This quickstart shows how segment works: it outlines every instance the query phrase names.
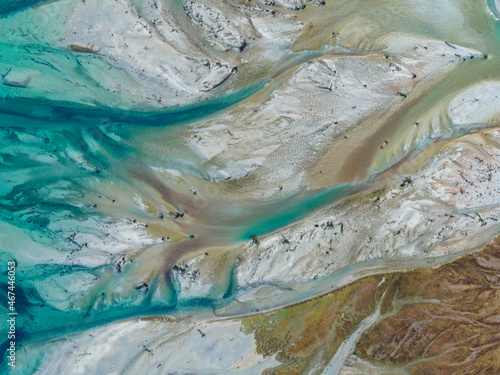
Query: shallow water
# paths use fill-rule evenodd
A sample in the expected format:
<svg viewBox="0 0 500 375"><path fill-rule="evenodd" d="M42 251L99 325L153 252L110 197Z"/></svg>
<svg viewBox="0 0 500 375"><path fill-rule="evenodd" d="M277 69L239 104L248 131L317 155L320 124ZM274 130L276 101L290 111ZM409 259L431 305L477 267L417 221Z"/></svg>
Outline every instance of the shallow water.
<svg viewBox="0 0 500 375"><path fill-rule="evenodd" d="M0 17L9 15L11 13L16 12L23 9L34 6L40 3L42 3L49 0L5 0L0 3Z"/></svg>
<svg viewBox="0 0 500 375"><path fill-rule="evenodd" d="M70 93L67 101L48 96L16 97L16 89L0 84L0 210L1 230L16 232L28 243L39 244L65 255L76 250L67 233L80 230L89 218L123 218L136 217L177 232L196 235L196 240L183 240L146 249L144 265L156 262L154 269L162 293L161 298L134 300L133 295L117 298L109 305L98 301L106 286L96 288L86 310L59 310L36 291L35 283L53 276L72 276L83 270L98 278L109 278L118 285L132 275L111 276L113 265L105 264L94 267L67 265L54 260L36 264L10 242L0 243L0 260L4 263L12 257L19 262L17 300L20 342L54 337L123 319L164 314L224 311L229 315L249 312L229 306L238 292L230 280L224 300L199 299L178 303L176 289L168 269L181 255L210 246L233 246L248 241L252 235L262 236L294 222L351 194L371 187L368 176L384 171L413 151L420 152L436 139L414 140L410 147L403 147L401 141L410 139L409 130L403 126L422 116L441 125L449 103L457 92L481 81L497 79L500 66L499 49L500 23L483 15L472 22L479 27L482 52L488 54L488 60L468 61L424 88L371 139L374 147L361 150L366 161L350 183L315 190L305 188L284 198L227 200L218 188L210 190L212 183L199 155L178 141L193 122L219 115L257 94L278 86L271 76L195 105L161 111L148 109L125 110L119 104L120 97L111 95L95 103L75 104ZM384 260L374 260L349 267L319 281L296 286L268 305L255 303L244 307L249 310L274 308L336 287L349 276L365 270L392 265ZM93 57L54 49L42 43L29 46L2 41L0 48L2 75L21 55L54 54L58 62L67 60L65 69L78 76L74 66ZM189 175L191 184L202 193L195 197L176 181L162 179L150 168L159 166ZM296 67L306 60L319 56L320 51L291 54L280 70ZM0 16L38 4L42 1L11 1L0 4ZM150 202L152 213L139 212L133 198L136 194ZM464 129L445 129L437 139L455 138L465 133ZM380 144L390 134L391 141L386 153L375 156ZM186 214L186 221L170 218L167 207ZM426 259L415 259L413 267L430 265ZM442 37L442 29L437 29L433 37ZM158 218L160 213L166 217L161 222Z"/></svg>

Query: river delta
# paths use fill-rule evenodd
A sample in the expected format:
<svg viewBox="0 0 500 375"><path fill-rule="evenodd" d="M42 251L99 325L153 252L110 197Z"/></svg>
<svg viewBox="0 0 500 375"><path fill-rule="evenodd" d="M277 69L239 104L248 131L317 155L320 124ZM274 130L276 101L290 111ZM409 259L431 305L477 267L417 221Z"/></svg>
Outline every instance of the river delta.
<svg viewBox="0 0 500 375"><path fill-rule="evenodd" d="M2 290L7 290L7 263L16 261L16 367L9 368L3 357L2 372L19 374L500 374L500 277L500 2L496 0L362 0L16 0L0 3L0 251ZM2 351L9 349L6 318L2 326ZM8 313L7 299L1 299L2 313Z"/></svg>

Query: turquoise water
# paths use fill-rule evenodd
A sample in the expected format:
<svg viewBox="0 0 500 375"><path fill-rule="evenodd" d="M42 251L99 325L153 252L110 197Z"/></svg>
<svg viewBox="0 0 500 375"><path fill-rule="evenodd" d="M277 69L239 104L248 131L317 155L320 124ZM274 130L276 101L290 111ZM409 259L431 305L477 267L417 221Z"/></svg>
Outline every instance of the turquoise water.
<svg viewBox="0 0 500 375"><path fill-rule="evenodd" d="M249 223L244 228L240 233L239 239L244 240L249 238L253 235L258 236L266 234L288 225L311 214L316 210L344 197L349 193L352 193L358 186L355 184L344 184L332 188L319 191L301 198L294 197L277 203L282 207L275 212L264 211L259 219Z"/></svg>
<svg viewBox="0 0 500 375"><path fill-rule="evenodd" d="M136 175L138 170L145 171L156 165L188 170L202 179L207 177L194 154L165 145L165 154L152 155L136 143L138 136L146 132L152 143L158 143L157 138L174 138L180 128L189 126L191 121L207 118L229 108L263 89L271 80L263 79L238 91L226 93L197 105L161 111L119 109L99 103L93 106L73 103L35 95L27 100L17 97L13 88L0 85L0 223L7 225L17 237L13 242L40 244L66 256L79 249L66 234L72 231L94 231L85 224L90 217L131 217L136 214L134 201L123 198L138 193L154 202L156 192ZM13 258L19 263L17 283L18 343L39 339L62 337L66 334L124 319L136 317L221 309L230 303L237 292L233 272L228 275L228 286L221 300L199 299L179 303L176 288L172 281L170 272L158 272L157 279L163 281L164 298L154 300L133 294L106 304L98 304L100 294L93 296L84 309L60 310L52 306L37 290L36 283L53 276L70 276L80 272L87 272L98 279L114 273L114 265L91 267L49 262L33 265L27 259L19 257L9 243L2 243L0 237L0 265ZM221 210L208 206L205 211L214 212L212 231L222 244L232 245L249 240L252 235L262 236L294 222L362 188L358 185L342 185L327 189L301 192L293 196L270 202L230 203ZM61 60L67 60L67 72L78 72L79 65L97 57L56 50L44 44L20 46L3 42L0 46L0 65L12 64L21 56L32 56L37 50ZM286 297L287 303L317 291L325 290L361 266L351 266L319 284L312 283L309 292ZM0 3L0 17L44 1L5 1ZM113 278L116 283L134 277L125 272ZM494 35L500 35L500 23L490 20ZM111 293L113 283L103 285L99 293ZM117 201L114 206L105 198L116 193ZM3 297L0 302L3 312L8 308ZM0 290L7 290L3 273ZM74 161L76 152L86 163ZM188 211L180 202L176 209ZM3 342L0 349L5 351L7 343ZM42 61L47 70L54 69ZM224 218L218 216L223 211Z"/></svg>
<svg viewBox="0 0 500 375"><path fill-rule="evenodd" d="M11 13L45 2L50 0L2 0L0 3L0 17L5 16Z"/></svg>
<svg viewBox="0 0 500 375"><path fill-rule="evenodd" d="M245 98L260 87L253 87L198 106L165 113L146 113L122 111L110 109L90 109L56 106L46 103L24 102L20 100L1 100L0 126L2 167L0 171L0 216L6 224L28 232L30 239L65 254L79 250L69 239L58 234L67 229L84 231L89 229L77 226L89 217L114 215L105 208L89 209L84 200L104 194L98 182L112 182L129 195L142 189L131 177L131 168L148 169L148 160L134 144L134 135L145 127L154 139L155 132L174 132L186 119L208 116ZM53 308L38 292L34 284L54 275L70 275L84 271L98 277L113 272L113 265L107 265L91 268L65 265L41 264L35 267L24 265L25 261L0 243L0 262L6 263L8 259L14 258L19 262L17 298L19 342L66 335L70 332L129 318L219 308L230 302L235 289L230 281L223 300L196 299L178 304L175 288L168 273L165 280L170 298L152 301L147 298L136 303L132 297L103 307L90 303L88 309L63 311ZM229 245L246 241L253 235L261 236L302 218L315 210L340 198L349 192L351 187L346 185L315 192L303 192L280 201L263 204L227 207L225 221L237 223L219 229ZM78 151L86 161L99 169L98 173L93 169L84 168L69 157L68 149ZM127 203L120 202L120 212L127 212ZM59 221L67 219L72 221L53 228ZM6 300L1 300L2 306L6 309ZM112 136L116 131L121 139ZM24 117L18 114L24 110Z"/></svg>
<svg viewBox="0 0 500 375"><path fill-rule="evenodd" d="M189 122L209 116L240 102L261 90L267 84L265 80L238 91L218 98L208 100L198 105L169 110L155 112L151 111L132 111L101 107L99 109L82 106L78 107L55 105L49 100L43 98L23 99L12 99L8 98L0 99L0 115L9 114L46 121L45 126L50 126L55 122L69 122L73 121L79 125L116 122L130 124L134 126L167 126ZM20 119L9 119L0 119L0 124L6 125L24 121Z"/></svg>

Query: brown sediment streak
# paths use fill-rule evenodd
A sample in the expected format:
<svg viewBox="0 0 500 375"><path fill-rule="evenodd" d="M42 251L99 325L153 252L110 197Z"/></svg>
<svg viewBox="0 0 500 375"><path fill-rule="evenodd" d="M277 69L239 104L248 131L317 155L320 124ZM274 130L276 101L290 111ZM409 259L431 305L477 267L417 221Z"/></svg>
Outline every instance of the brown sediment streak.
<svg viewBox="0 0 500 375"><path fill-rule="evenodd" d="M187 239L169 247L169 257L175 260L181 255L194 251L204 247L215 246L228 245L227 241L224 241L224 233L228 233L231 230L213 224L217 213L215 213L209 208L218 205L223 205L225 203L214 198L209 202L207 198L180 193L171 188L157 177L153 172L141 168L137 168L131 173L131 177L147 184L157 191L160 195L163 201L179 210L182 209L185 215L189 216L190 220L186 221L180 220L176 221L176 225L187 235L193 234L194 238ZM218 232L223 235L221 237L217 236Z"/></svg>
<svg viewBox="0 0 500 375"><path fill-rule="evenodd" d="M361 126L363 130L368 132L368 135L363 137L359 144L350 152L348 157L345 158L346 162L340 168L337 179L338 183L357 181L363 180L370 175L370 167L381 153L387 152L384 148L390 149L392 144L401 143L401 136L397 137L398 131L405 122L409 128L414 125L414 121L404 119L408 114L409 109L414 107L421 99L421 95L412 100L408 100L397 112L390 114L385 118L374 119L372 118L367 118L363 120ZM372 127L373 122L379 122L379 127ZM355 129L358 132L362 129Z"/></svg>
<svg viewBox="0 0 500 375"><path fill-rule="evenodd" d="M177 208L181 207L185 214L190 216L193 221L187 222L177 221L178 227L187 235L193 234L195 238L189 238L174 244L168 245L168 249L163 256L163 263L166 267L165 271L171 268L177 259L183 255L217 243L217 242L211 235L211 229L202 223L208 222L210 218L194 203L195 201L192 196L180 193L169 187L150 171L142 168L137 168L131 172L131 177L143 182L154 188L165 202ZM198 197L196 199L203 199Z"/></svg>
<svg viewBox="0 0 500 375"><path fill-rule="evenodd" d="M150 186L159 193L163 201L172 206L177 210L181 210L193 220L189 223L181 222L177 223L181 228L188 231L192 228L206 228L213 227L215 222L228 226L234 225L234 220L230 222L224 215L224 210L229 210L233 201L226 201L223 194L219 197L212 194L205 196L202 194L193 195L192 193L187 194L179 192L170 187L163 181L156 176L154 172L143 168L136 168L131 173L131 177L145 183Z"/></svg>
<svg viewBox="0 0 500 375"><path fill-rule="evenodd" d="M165 202L179 209L181 207L185 214L188 215L194 219L202 222L208 220L207 215L200 208L201 205L196 204L197 200L203 198L199 198L194 199L192 195L184 194L176 191L163 182L149 170L142 168L136 168L131 173L131 177L143 182L150 186L157 191Z"/></svg>
<svg viewBox="0 0 500 375"><path fill-rule="evenodd" d="M419 123L419 128L425 128L427 133L433 133L431 122L439 122L441 126L450 126L447 112L448 102L460 91L460 87L472 84L485 79L490 79L495 65L484 64L483 60L476 59L472 61L463 62L451 69L423 79L412 89L409 97L401 100L395 112L390 110L385 114L381 114L377 117L368 117L364 119L355 127L346 132L349 137L349 142L341 142L331 151L326 153L322 158L344 160L343 164L335 169L333 179L335 183L344 183L363 180L369 177L376 165L377 158L384 158L398 150L392 147L402 148L404 144L411 136L410 132L415 127L415 123ZM435 140L440 140L438 135L434 135ZM475 75L469 74L474 69ZM410 152L416 145L412 144ZM356 143L355 147L350 145Z"/></svg>

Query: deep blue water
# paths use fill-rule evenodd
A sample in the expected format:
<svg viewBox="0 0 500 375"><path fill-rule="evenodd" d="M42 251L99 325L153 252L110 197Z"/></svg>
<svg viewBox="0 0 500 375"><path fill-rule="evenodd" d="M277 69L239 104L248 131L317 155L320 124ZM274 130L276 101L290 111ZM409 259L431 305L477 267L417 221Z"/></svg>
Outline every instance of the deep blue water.
<svg viewBox="0 0 500 375"><path fill-rule="evenodd" d="M5 16L11 13L22 10L29 7L45 2L50 0L0 0L0 17Z"/></svg>

